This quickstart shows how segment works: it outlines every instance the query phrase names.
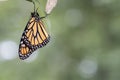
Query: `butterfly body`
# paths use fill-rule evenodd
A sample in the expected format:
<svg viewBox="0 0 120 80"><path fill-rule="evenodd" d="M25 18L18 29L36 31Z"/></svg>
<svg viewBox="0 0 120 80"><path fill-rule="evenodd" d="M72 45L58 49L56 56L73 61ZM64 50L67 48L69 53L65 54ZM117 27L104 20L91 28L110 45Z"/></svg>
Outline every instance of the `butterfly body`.
<svg viewBox="0 0 120 80"><path fill-rule="evenodd" d="M19 55L20 59L24 60L25 59L29 57L33 52L39 48L43 47L49 42L50 38L50 37L45 28L43 23L42 18L43 18L45 17L40 17L38 13L34 11L35 12L31 13L31 17L26 26L23 33L20 41L19 50Z"/></svg>

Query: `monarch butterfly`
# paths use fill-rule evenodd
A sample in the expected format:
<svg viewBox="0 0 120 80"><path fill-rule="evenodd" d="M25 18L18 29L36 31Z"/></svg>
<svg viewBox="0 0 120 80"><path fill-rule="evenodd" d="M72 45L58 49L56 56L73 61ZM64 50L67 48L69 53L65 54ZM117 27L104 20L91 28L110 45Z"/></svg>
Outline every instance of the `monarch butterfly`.
<svg viewBox="0 0 120 80"><path fill-rule="evenodd" d="M43 23L42 19L46 17L47 16L43 17L40 17L37 11L37 8L35 11L35 5L33 1L34 7L34 12L31 13L31 17L26 26L22 35L19 46L19 58L23 60L29 57L33 52L39 48L43 47L49 42L50 38L50 37L45 28Z"/></svg>

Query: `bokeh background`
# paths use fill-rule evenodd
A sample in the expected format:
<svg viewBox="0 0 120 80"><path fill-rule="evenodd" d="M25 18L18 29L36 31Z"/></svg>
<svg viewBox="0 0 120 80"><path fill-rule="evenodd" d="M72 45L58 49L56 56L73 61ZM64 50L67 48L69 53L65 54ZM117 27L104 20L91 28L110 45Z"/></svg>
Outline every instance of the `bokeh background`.
<svg viewBox="0 0 120 80"><path fill-rule="evenodd" d="M19 59L18 54L18 48L21 35L26 25L26 24L30 17L30 13L33 12L33 3L23 0L0 0L0 80L120 80L120 0L58 0L58 4L53 10L51 14L44 20L45 25L51 36L51 39L48 45L43 48L39 49L32 54L28 59L23 61ZM39 7L38 13L42 16L44 15L44 11L46 0L39 0L40 4L41 5L37 4Z"/></svg>

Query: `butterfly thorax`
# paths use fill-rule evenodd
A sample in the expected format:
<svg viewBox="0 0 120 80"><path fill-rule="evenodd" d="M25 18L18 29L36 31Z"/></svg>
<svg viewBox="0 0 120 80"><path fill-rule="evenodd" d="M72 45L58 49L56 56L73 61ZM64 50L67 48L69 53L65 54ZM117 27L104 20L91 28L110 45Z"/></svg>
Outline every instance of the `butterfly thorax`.
<svg viewBox="0 0 120 80"><path fill-rule="evenodd" d="M31 17L35 17L35 20L39 20L40 18L39 19L39 14L36 12L32 12L31 15Z"/></svg>

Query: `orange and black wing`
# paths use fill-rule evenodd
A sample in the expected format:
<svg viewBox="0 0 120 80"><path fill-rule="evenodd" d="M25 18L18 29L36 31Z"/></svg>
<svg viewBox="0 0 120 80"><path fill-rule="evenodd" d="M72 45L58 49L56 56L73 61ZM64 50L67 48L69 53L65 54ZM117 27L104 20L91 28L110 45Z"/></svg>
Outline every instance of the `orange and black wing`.
<svg viewBox="0 0 120 80"><path fill-rule="evenodd" d="M29 57L32 53L33 52L37 49L43 47L44 46L49 42L50 38L49 34L47 33L42 21L42 20L37 18L36 20L36 17L32 17L28 22L24 31L22 35L19 47L19 55L20 59L24 60L25 59Z"/></svg>

